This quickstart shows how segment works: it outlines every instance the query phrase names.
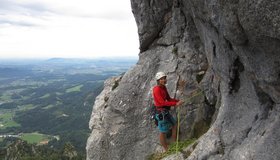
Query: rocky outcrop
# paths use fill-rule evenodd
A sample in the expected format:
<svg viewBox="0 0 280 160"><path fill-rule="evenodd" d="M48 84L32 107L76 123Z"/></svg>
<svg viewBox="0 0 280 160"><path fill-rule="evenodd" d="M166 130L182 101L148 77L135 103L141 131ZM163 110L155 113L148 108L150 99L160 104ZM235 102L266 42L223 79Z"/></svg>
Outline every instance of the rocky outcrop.
<svg viewBox="0 0 280 160"><path fill-rule="evenodd" d="M226 0L222 1L186 0L160 1L149 0L131 0L132 9L137 23L141 50L138 63L120 78L108 80L105 84L105 89L97 99L94 107L90 124L92 131L87 144L87 159L144 159L161 148L157 137L158 131L148 119L148 109L151 102L151 89L155 84L154 76L157 71L165 71L168 75L168 89L172 96L183 99L202 90L202 93L180 109L182 119L180 137L181 139L194 137L199 138L198 143L190 155L183 155L184 159L195 160L213 159L248 160L246 159L263 160L277 159L280 155L279 135L280 95L280 29L280 2L275 0Z"/></svg>

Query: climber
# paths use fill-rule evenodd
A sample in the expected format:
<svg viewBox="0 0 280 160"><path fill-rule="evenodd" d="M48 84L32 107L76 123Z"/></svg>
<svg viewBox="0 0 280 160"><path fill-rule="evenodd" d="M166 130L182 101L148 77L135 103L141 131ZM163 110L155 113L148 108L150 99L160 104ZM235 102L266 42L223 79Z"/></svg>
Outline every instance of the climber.
<svg viewBox="0 0 280 160"><path fill-rule="evenodd" d="M168 92L166 86L165 86L167 82L166 75L164 72L158 72L156 75L157 85L153 87L153 94L154 104L156 108L156 114L155 118L157 119L158 123L158 128L160 132L159 137L161 144L164 148L166 152L168 150L168 146L166 140L166 135L169 130L172 129L172 138L175 142L177 134L176 131L177 127L177 123L173 116L169 113L169 111L171 106L175 106L177 107L179 106L184 102L170 97Z"/></svg>

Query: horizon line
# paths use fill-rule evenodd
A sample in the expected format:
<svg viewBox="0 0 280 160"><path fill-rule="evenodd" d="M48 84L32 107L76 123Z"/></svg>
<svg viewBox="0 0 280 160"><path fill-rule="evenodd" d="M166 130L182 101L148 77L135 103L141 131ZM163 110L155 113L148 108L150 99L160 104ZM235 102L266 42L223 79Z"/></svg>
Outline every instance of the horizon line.
<svg viewBox="0 0 280 160"><path fill-rule="evenodd" d="M139 59L139 56L107 56L103 57L0 57L0 60L41 60L58 59L105 59L118 58L116 59L124 58L135 59Z"/></svg>

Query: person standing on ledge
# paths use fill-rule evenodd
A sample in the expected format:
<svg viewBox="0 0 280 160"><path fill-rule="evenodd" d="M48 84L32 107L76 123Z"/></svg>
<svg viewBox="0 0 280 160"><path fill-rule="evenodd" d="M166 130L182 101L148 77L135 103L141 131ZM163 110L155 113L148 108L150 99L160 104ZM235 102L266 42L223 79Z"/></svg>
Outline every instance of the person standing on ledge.
<svg viewBox="0 0 280 160"><path fill-rule="evenodd" d="M161 144L164 148L166 152L168 150L168 146L166 140L166 135L169 130L172 129L172 138L175 142L177 137L177 135L176 131L177 127L177 123L175 119L169 112L171 106L179 106L184 102L170 97L166 87L167 79L166 80L167 76L164 72L158 72L156 75L157 85L153 87L153 93L154 105L156 108L156 115L155 117L158 122L158 128L160 132L159 137Z"/></svg>

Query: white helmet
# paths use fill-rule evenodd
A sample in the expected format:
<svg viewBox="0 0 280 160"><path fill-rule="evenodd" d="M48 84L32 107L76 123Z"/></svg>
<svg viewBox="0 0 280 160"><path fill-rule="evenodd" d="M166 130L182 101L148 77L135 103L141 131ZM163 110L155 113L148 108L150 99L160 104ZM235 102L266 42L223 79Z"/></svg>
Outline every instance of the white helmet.
<svg viewBox="0 0 280 160"><path fill-rule="evenodd" d="M156 74L156 80L158 80L163 77L168 76L163 72L159 72L157 73Z"/></svg>

